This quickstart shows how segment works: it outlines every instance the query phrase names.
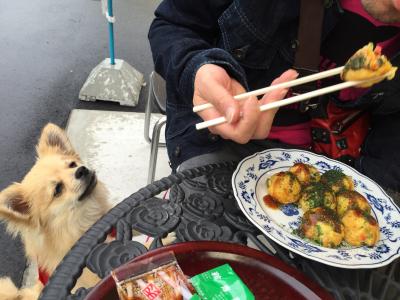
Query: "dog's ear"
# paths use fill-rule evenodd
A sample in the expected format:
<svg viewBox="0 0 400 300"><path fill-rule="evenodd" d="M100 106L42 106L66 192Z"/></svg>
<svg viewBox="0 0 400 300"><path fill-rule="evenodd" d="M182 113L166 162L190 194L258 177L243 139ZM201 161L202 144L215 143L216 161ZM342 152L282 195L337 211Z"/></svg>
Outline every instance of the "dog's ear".
<svg viewBox="0 0 400 300"><path fill-rule="evenodd" d="M15 183L10 186L4 190L0 192L0 218L5 219L7 222L16 224L27 223L30 217L30 208L29 204L26 200L22 189L20 184Z"/></svg>
<svg viewBox="0 0 400 300"><path fill-rule="evenodd" d="M69 155L76 155L71 143L68 138L64 130L54 124L50 123L43 128L38 144L36 148L38 156L41 157L47 154L54 153Z"/></svg>

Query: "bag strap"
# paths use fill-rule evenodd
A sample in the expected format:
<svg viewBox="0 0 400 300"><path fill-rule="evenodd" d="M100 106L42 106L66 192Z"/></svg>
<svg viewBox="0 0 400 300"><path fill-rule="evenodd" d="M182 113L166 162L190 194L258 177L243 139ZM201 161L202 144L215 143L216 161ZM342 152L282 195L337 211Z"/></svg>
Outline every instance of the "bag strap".
<svg viewBox="0 0 400 300"><path fill-rule="evenodd" d="M307 76L319 72L320 54L321 39L324 11L324 0L301 0L299 21L298 38L298 45L295 57L294 68L299 73L299 77ZM316 89L316 82L309 82L311 83L304 84L298 87L292 88L292 94L303 94ZM311 108L316 108L319 102L315 99L301 102L299 105L299 110L304 113Z"/></svg>
<svg viewBox="0 0 400 300"><path fill-rule="evenodd" d="M349 127L354 123L368 111L366 110L358 110L350 114L344 119L333 124L331 132L333 133L331 134L337 135L341 134Z"/></svg>
<svg viewBox="0 0 400 300"><path fill-rule="evenodd" d="M318 68L320 61L320 50L324 10L324 0L301 0L298 36L298 45L295 57L294 67L299 70L303 70L306 72L318 72ZM300 75L306 75L305 73Z"/></svg>

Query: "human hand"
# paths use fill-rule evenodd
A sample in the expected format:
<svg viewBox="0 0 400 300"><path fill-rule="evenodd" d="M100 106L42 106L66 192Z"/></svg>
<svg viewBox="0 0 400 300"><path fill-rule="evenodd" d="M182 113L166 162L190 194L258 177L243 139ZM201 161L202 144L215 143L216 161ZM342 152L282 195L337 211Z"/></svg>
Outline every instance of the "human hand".
<svg viewBox="0 0 400 300"><path fill-rule="evenodd" d="M193 105L198 105L206 103L211 103L214 107L197 113L205 121L223 116L227 119L228 122L208 129L213 133L217 134L226 139L230 139L238 143L243 144L247 143L250 139L265 139L269 134L273 119L278 109L260 112L259 106L268 103L279 100L285 97L287 89L276 90L264 95L262 99L258 101L256 97L249 97L248 99L240 101L234 99L232 96L246 92L244 87L234 79L231 78L223 68L212 64L206 64L199 68L196 74L194 88ZM278 78L274 80L272 84L276 84L295 79L299 75L293 70L288 70Z"/></svg>

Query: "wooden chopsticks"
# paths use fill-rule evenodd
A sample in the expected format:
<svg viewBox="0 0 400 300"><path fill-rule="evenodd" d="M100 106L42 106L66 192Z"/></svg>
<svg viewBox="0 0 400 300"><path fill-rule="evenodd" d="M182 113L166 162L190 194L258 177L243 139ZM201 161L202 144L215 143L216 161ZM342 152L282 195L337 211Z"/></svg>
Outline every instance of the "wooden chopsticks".
<svg viewBox="0 0 400 300"><path fill-rule="evenodd" d="M359 85L363 83L387 77L387 74L361 81L350 81L344 82L310 92L288 98L263 105L260 106L260 111L265 111L299 102L343 89ZM233 98L239 100L248 98L250 96L256 96L261 95L276 89L286 88L299 85L305 83L340 74L344 67L341 67L315 74L284 83L274 85L261 89L238 95ZM225 117L221 117L206 121L196 124L196 129L198 130L222 124L227 121ZM207 103L202 105L196 106L193 109L194 112L198 112L208 108L213 107L211 104Z"/></svg>
<svg viewBox="0 0 400 300"><path fill-rule="evenodd" d="M277 89L282 89L296 86L310 82L340 74L345 67L339 67L334 69L333 69L314 74L300 78L295 80L282 83L274 85L264 88L245 93L234 96L233 98L237 100L241 100L246 99L251 96L257 96L262 95ZM199 105L193 107L193 112L199 112L206 109L213 107L212 103L207 103Z"/></svg>

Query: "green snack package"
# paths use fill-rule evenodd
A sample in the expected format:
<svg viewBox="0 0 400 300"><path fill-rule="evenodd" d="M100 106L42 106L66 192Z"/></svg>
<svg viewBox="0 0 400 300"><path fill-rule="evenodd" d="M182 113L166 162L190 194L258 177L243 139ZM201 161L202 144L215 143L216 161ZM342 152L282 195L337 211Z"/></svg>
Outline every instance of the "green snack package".
<svg viewBox="0 0 400 300"><path fill-rule="evenodd" d="M225 264L218 267L195 276L190 279L190 280L196 291L202 300L254 300L255 298L253 294L228 264Z"/></svg>
<svg viewBox="0 0 400 300"><path fill-rule="evenodd" d="M191 300L201 300L201 299L198 294L194 294L190 299Z"/></svg>

